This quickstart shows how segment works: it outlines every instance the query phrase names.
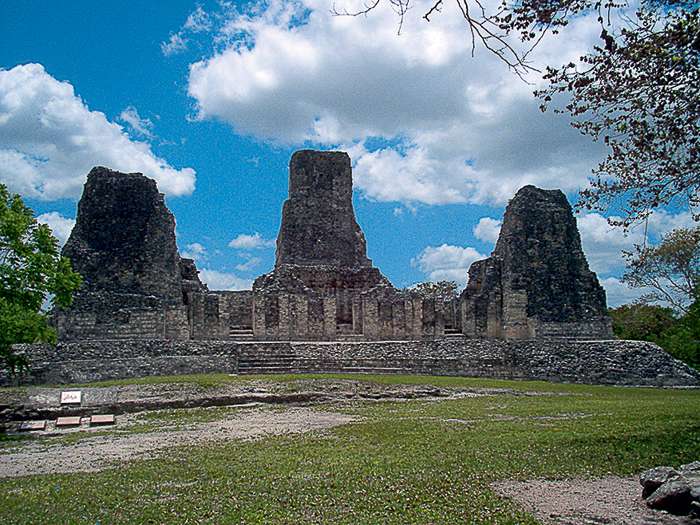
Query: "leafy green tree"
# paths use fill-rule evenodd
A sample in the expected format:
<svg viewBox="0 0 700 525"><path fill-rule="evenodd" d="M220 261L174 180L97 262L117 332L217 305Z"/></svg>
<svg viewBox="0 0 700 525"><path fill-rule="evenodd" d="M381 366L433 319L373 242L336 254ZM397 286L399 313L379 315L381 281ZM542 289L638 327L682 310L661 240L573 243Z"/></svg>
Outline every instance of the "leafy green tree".
<svg viewBox="0 0 700 525"><path fill-rule="evenodd" d="M418 293L424 298L429 299L433 299L444 302L449 302L457 297L457 284L453 281L439 281L437 282L426 282L415 285L411 290Z"/></svg>
<svg viewBox="0 0 700 525"><path fill-rule="evenodd" d="M662 347L672 355L677 358L700 370L700 301L697 301L690 306L687 313L676 323L662 333L659 343Z"/></svg>
<svg viewBox="0 0 700 525"><path fill-rule="evenodd" d="M653 341L658 343L664 331L672 327L676 321L673 310L670 308L653 305L635 303L608 309L613 322L614 335L621 339Z"/></svg>
<svg viewBox="0 0 700 525"><path fill-rule="evenodd" d="M684 313L688 313L688 305L697 300L700 289L700 227L690 228L680 228L667 233L658 245L645 247L636 246L634 252L623 252L628 268L621 280L633 287L652 290L641 298L644 303L663 302Z"/></svg>
<svg viewBox="0 0 700 525"><path fill-rule="evenodd" d="M19 195L11 195L5 186L0 183L0 362L14 374L24 366L23 360L12 352L12 345L16 343L53 342L56 337L54 330L49 326L42 306L50 295L50 305L69 306L72 300L72 294L82 283L81 277L71 269L70 261L60 256L57 242L48 226L38 224L31 209L26 206Z"/></svg>

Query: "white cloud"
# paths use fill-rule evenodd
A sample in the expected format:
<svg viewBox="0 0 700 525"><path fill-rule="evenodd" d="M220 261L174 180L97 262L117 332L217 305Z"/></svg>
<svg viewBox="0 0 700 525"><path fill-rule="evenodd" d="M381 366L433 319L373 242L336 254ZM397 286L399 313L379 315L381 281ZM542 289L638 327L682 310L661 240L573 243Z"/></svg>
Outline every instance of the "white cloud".
<svg viewBox="0 0 700 525"><path fill-rule="evenodd" d="M119 125L109 121L103 113L90 110L68 82L60 82L46 72L41 64L28 64L0 71L0 179L13 190L27 197L48 200L79 197L89 169L99 164L123 172L141 172L157 181L160 190L169 195L184 195L193 192L195 184L195 172L192 168L174 169L163 159L156 156L147 142L132 141Z"/></svg>
<svg viewBox="0 0 700 525"><path fill-rule="evenodd" d="M160 43L161 51L165 56L170 56L187 50L187 41L182 37L180 33L175 33L170 35L168 40Z"/></svg>
<svg viewBox="0 0 700 525"><path fill-rule="evenodd" d="M210 30L212 26L212 22L209 15L204 10L201 6L198 6L187 18L183 28L194 33L202 32Z"/></svg>
<svg viewBox="0 0 700 525"><path fill-rule="evenodd" d="M208 254L207 249L201 244L196 242L189 244L185 247L185 251L181 254L183 258L187 258L195 260L197 262L203 261L207 259Z"/></svg>
<svg viewBox="0 0 700 525"><path fill-rule="evenodd" d="M632 251L635 245L642 245L644 241L644 224L638 225L626 233L622 228L610 226L605 217L597 213L586 213L577 217L577 221L583 248L592 270L603 275L614 273L621 273L624 268L624 261L621 256L622 251ZM656 242L662 235L675 228L692 226L694 224L690 212L684 212L673 214L661 210L653 213L649 218L647 232L647 240L651 243Z"/></svg>
<svg viewBox="0 0 700 525"><path fill-rule="evenodd" d="M632 288L622 282L618 278L612 277L600 280L600 284L605 288L606 292L608 307L614 308L624 304L629 304L634 302L646 293L644 289L636 288Z"/></svg>
<svg viewBox="0 0 700 525"><path fill-rule="evenodd" d="M453 4L445 5L444 12L427 23L421 19L418 7L409 13L400 36L396 35L396 15L383 3L367 17L333 17L326 0L302 0L296 3L273 0L242 14L235 11L215 40L220 44L210 58L191 64L188 91L197 103L198 117L225 120L241 133L288 144L315 143L349 150L355 164L355 184L368 199L434 204L467 202L503 204L523 184L574 191L584 184L591 168L601 156L602 149L570 128L565 117L540 112L531 87L517 80L491 53L479 48L476 59L472 59L467 27ZM599 35L599 26L587 19L577 19L566 29L566 35L542 43L537 55L549 63L563 63L578 57ZM368 147L367 138L379 138L380 147Z"/></svg>
<svg viewBox="0 0 700 525"><path fill-rule="evenodd" d="M50 212L39 215L36 219L39 223L48 225L59 242L59 246L62 247L67 241L76 222L75 219L65 217L57 212Z"/></svg>
<svg viewBox="0 0 700 525"><path fill-rule="evenodd" d="M478 260L484 259L488 256L479 253L477 250L471 247L463 247L444 244L436 247L430 246L426 247L417 257L412 260L412 265L417 266L422 272L426 274L429 280L434 282L445 280L458 282L457 283L460 288L466 285L468 270L472 263Z"/></svg>
<svg viewBox="0 0 700 525"><path fill-rule="evenodd" d="M210 16L201 6L197 6L194 12L189 15L181 29L177 32L170 35L168 40L160 43L161 51L165 56L169 56L183 52L188 49L189 40L187 35L209 31L212 27L212 20Z"/></svg>
<svg viewBox="0 0 700 525"><path fill-rule="evenodd" d="M243 263L236 265L235 269L242 272L249 272L256 268L262 261L262 259L255 257L250 257Z"/></svg>
<svg viewBox="0 0 700 525"><path fill-rule="evenodd" d="M205 268L200 270L199 277L212 291L245 290L252 289L253 280L242 278L232 273L224 272Z"/></svg>
<svg viewBox="0 0 700 525"><path fill-rule="evenodd" d="M119 119L127 124L135 134L151 139L154 139L153 129L154 125L150 119L141 117L135 107L129 106L119 114Z"/></svg>
<svg viewBox="0 0 700 525"><path fill-rule="evenodd" d="M473 232L477 239L495 244L499 236L501 225L501 221L488 217L482 217L474 228Z"/></svg>
<svg viewBox="0 0 700 525"><path fill-rule="evenodd" d="M274 240L268 240L263 238L258 232L251 235L249 234L240 234L228 243L229 247L237 249L257 249L274 246L275 242Z"/></svg>

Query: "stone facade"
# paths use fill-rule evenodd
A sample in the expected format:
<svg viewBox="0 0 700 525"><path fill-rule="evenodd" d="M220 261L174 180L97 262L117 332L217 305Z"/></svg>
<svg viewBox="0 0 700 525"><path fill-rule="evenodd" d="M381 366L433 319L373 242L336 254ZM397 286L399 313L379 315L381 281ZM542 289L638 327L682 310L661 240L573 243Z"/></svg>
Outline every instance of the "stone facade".
<svg viewBox="0 0 700 525"><path fill-rule="evenodd" d="M367 341L483 338L512 339L611 338L610 321L606 313L604 291L587 265L571 208L562 192L541 190L531 186L521 189L508 206L499 240L491 258L474 263L469 271L469 284L460 299L452 302L426 298L411 290L397 290L367 256L366 242L353 211L351 161L346 153L303 150L292 155L289 170L289 196L283 207L274 270L257 278L251 291L232 292L210 291L200 282L194 260L181 258L176 248L175 221L153 181L139 174L125 174L98 167L90 172L78 210L76 225L63 251L86 281L70 308L53 312L60 341L115 339L310 341Z"/></svg>
<svg viewBox="0 0 700 525"><path fill-rule="evenodd" d="M578 342L561 340L527 341L507 341L490 339L440 340L429 341L319 342L151 341L145 340L117 341L89 341L43 345L16 345L15 350L26 357L31 369L27 382L47 384L74 383L150 375L217 372L224 373L252 373L347 372L427 374L598 384L665 386L700 386L700 373L672 357L652 343L632 341L592 341ZM0 370L0 384L11 384L11 379Z"/></svg>
<svg viewBox="0 0 700 525"><path fill-rule="evenodd" d="M190 373L351 372L417 373L592 383L648 385L698 385L699 374L650 343L604 340L612 338L603 290L587 264L571 209L562 192L526 187L520 190L506 210L502 230L493 254L469 268L469 284L458 300L428 299L411 290L396 290L366 256L366 242L353 213L351 161L345 153L302 151L291 157L289 198L284 204L274 269L256 280L252 290L235 292L210 291L200 282L194 260L180 258L175 244L175 222L155 184L140 174L124 174L97 167L90 172L78 210L76 225L63 252L85 279L72 307L52 313L60 341L59 345L17 345L30 364L30 383L69 383L146 375ZM0 385L12 380L0 373Z"/></svg>
<svg viewBox="0 0 700 525"><path fill-rule="evenodd" d="M193 295L207 289L199 280L194 261L180 258L176 245L174 217L165 205L163 194L159 193L155 182L138 173L126 174L99 167L89 173L79 205L75 226L62 252L71 260L74 269L83 276L84 282L70 308L55 310L53 318L61 340L120 339L190 339L188 307Z"/></svg>
<svg viewBox="0 0 700 525"><path fill-rule="evenodd" d="M289 198L284 204L277 244L276 264L272 272L258 278L254 284L253 333L257 340L388 340L430 337L435 336L434 323L425 331L421 299L414 294L396 290L367 257L365 238L355 218L352 201L352 175L350 158L346 153L303 150L295 153L290 161Z"/></svg>
<svg viewBox="0 0 700 525"><path fill-rule="evenodd" d="M560 190L543 190L530 185L519 190L506 209L500 234L494 252L488 259L476 262L470 267L468 284L461 297L462 322L463 332L470 337L488 337L510 339L574 338L579 339L608 339L612 337L611 321L607 313L605 293L594 272L590 271L582 247L575 219L565 195Z"/></svg>

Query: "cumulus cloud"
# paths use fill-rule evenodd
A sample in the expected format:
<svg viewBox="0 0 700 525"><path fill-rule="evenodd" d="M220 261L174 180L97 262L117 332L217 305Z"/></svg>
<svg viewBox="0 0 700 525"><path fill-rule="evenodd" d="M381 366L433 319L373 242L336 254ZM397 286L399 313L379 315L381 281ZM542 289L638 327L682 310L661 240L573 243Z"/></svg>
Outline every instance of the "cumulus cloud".
<svg viewBox="0 0 700 525"><path fill-rule="evenodd" d="M187 258L195 260L196 262L200 262L206 260L208 255L208 250L201 244L196 242L187 245L181 255L183 258Z"/></svg>
<svg viewBox="0 0 700 525"><path fill-rule="evenodd" d="M126 123L132 131L136 134L150 139L154 139L153 129L154 125L150 119L141 117L135 107L129 106L119 114L119 120Z"/></svg>
<svg viewBox="0 0 700 525"><path fill-rule="evenodd" d="M613 308L625 304L633 303L646 293L646 290L641 288L632 288L615 277L611 277L600 280L600 284L606 289L607 301L608 306Z"/></svg>
<svg viewBox="0 0 700 525"><path fill-rule="evenodd" d="M642 245L645 240L644 225L638 225L627 232L618 227L613 227L608 224L607 219L598 213L586 213L577 217L577 222L581 237L583 248L592 270L603 275L621 272L624 268L624 261L622 257L622 251L632 251L635 245ZM691 227L694 223L691 215L688 211L674 214L661 210L650 215L647 227L647 242L654 243L664 234L673 229L681 227Z"/></svg>
<svg viewBox="0 0 700 525"><path fill-rule="evenodd" d="M75 219L65 217L57 212L50 212L39 215L36 219L39 223L48 225L59 242L59 246L62 247L67 241L76 222Z"/></svg>
<svg viewBox="0 0 700 525"><path fill-rule="evenodd" d="M532 95L533 86L518 81L493 55L481 48L472 60L468 31L455 6L445 4L444 12L427 23L417 15L407 17L400 36L396 36L396 15L383 3L367 17L332 17L326 0L301 0L293 3L273 0L245 13L234 11L215 39L219 44L212 56L190 65L188 92L195 100L199 119L218 119L230 123L237 132L287 144L312 143L349 150L355 163L355 184L368 199L436 204L464 202L503 204L524 183L573 191L584 185L591 166L601 157L602 149L570 128L567 119L550 113L542 114ZM543 42L534 58L546 63L563 63L578 57L598 37L599 27L588 19L576 19L562 37Z"/></svg>
<svg viewBox="0 0 700 525"><path fill-rule="evenodd" d="M435 282L444 280L455 281L459 287L465 287L467 279L467 273L470 265L477 260L485 259L487 256L479 253L477 250L471 247L462 247L445 244L436 247L430 246L426 247L419 255L412 260L412 265L416 266L427 276L429 280Z"/></svg>
<svg viewBox="0 0 700 525"><path fill-rule="evenodd" d="M476 238L485 242L496 243L500 232L501 221L488 217L482 217L474 228L473 232Z"/></svg>
<svg viewBox="0 0 700 525"><path fill-rule="evenodd" d="M109 121L103 113L91 110L75 92L71 83L59 81L46 72L41 64L28 64L0 71L0 179L14 191L28 197L46 200L78 197L89 170L96 165L103 165L123 172L140 172L156 180L161 191L172 196L191 194L195 185L195 171L190 168L176 169L154 154L149 143L131 140L120 125Z"/></svg>
<svg viewBox="0 0 700 525"><path fill-rule="evenodd" d="M217 291L226 291L245 290L252 289L252 280L239 277L235 274L228 272L226 272L205 268L200 270L199 277L212 290Z"/></svg>
<svg viewBox="0 0 700 525"><path fill-rule="evenodd" d="M255 232L254 234L240 234L228 243L228 246L232 248L245 250L265 248L267 247L274 246L275 241L273 240L264 239L259 233Z"/></svg>

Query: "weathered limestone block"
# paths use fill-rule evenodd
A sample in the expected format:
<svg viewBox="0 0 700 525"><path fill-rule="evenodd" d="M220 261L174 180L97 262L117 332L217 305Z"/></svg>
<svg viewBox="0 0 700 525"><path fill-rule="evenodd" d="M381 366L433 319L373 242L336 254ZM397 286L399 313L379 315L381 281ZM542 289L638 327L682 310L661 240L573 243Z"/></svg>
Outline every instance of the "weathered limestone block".
<svg viewBox="0 0 700 525"><path fill-rule="evenodd" d="M543 190L529 185L519 190L507 207L498 241L491 258L473 263L469 271L469 282L461 297L463 332L469 336L517 339L555 337L606 338L612 337L611 324L607 314L605 293L594 272L590 271L581 243L575 219L565 195L560 190Z"/></svg>

